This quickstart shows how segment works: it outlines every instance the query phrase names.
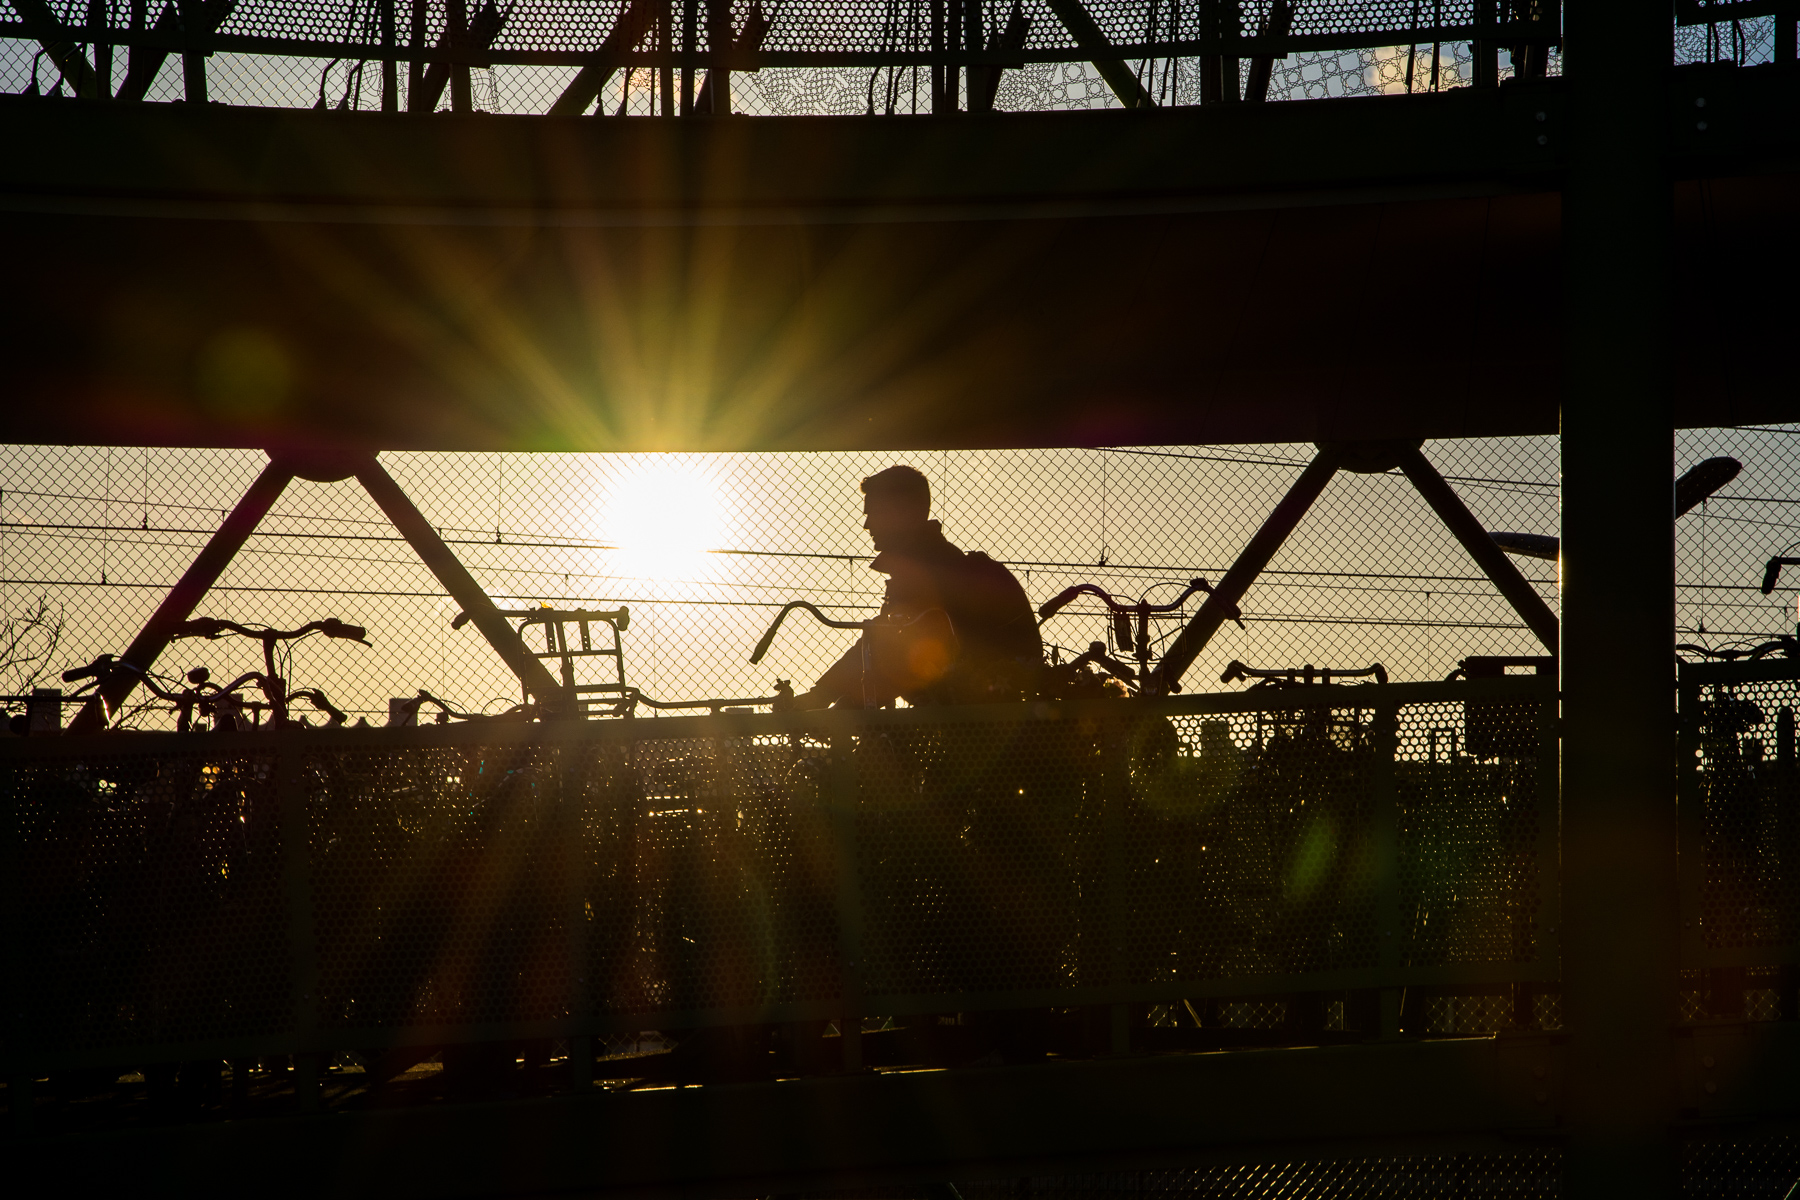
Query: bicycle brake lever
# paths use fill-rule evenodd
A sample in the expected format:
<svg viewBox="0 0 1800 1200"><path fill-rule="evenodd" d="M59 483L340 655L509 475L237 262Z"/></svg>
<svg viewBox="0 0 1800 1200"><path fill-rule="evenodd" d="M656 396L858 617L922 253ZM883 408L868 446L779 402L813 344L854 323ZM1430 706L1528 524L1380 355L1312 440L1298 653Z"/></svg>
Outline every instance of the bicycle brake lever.
<svg viewBox="0 0 1800 1200"><path fill-rule="evenodd" d="M65 682L73 682L83 679L99 677L100 673L111 668L121 661L109 654L103 654L86 666L65 670L60 677Z"/></svg>

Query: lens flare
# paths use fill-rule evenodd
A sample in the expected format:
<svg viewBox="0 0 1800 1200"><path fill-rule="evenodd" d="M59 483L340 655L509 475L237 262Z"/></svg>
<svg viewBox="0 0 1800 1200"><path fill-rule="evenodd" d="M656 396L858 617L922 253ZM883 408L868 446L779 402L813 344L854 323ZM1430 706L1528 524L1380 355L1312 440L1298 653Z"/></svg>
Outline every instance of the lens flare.
<svg viewBox="0 0 1800 1200"><path fill-rule="evenodd" d="M710 553L722 544L725 524L723 504L715 479L697 465L671 457L645 456L639 465L609 486L603 509L603 538L617 547L615 562L618 573L629 577L670 581L703 577L709 573Z"/></svg>

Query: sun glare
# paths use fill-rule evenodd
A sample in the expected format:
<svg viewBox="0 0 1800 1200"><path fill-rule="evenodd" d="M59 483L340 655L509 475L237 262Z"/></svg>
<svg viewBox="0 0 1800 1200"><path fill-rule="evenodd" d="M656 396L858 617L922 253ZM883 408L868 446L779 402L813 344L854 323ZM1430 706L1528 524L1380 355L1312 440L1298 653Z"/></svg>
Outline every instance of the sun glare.
<svg viewBox="0 0 1800 1200"><path fill-rule="evenodd" d="M717 549L723 541L724 526L722 501L715 481L699 467L688 463L650 459L609 487L603 510L604 537L618 548L616 564L621 575L667 580L697 577L707 572L708 552Z"/></svg>

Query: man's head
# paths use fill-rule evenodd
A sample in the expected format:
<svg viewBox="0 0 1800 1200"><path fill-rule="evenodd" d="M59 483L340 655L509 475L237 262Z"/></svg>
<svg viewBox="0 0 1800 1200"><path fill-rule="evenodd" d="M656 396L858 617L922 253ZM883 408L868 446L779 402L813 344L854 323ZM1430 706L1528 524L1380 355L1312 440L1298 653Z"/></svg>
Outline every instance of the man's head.
<svg viewBox="0 0 1800 1200"><path fill-rule="evenodd" d="M875 549L879 551L906 545L925 531L930 513L930 488L925 476L913 467L897 464L862 480L861 487L864 494L865 529L870 533Z"/></svg>

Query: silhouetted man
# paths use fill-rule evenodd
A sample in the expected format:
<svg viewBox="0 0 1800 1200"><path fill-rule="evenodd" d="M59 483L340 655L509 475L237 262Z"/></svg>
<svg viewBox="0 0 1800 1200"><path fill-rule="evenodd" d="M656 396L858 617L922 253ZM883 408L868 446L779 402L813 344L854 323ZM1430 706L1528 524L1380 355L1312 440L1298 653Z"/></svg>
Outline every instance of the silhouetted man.
<svg viewBox="0 0 1800 1200"><path fill-rule="evenodd" d="M926 478L912 466L896 465L863 480L865 523L877 553L871 567L889 576L878 622L798 700L797 707L814 708L841 702L852 706L888 704L898 695L911 703L969 703L1020 699L1042 661L1042 648L1034 612L1021 585L1007 568L981 552L964 552L944 538L939 521L929 519L931 493Z"/></svg>

